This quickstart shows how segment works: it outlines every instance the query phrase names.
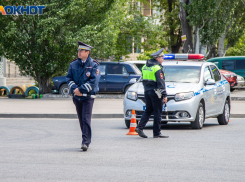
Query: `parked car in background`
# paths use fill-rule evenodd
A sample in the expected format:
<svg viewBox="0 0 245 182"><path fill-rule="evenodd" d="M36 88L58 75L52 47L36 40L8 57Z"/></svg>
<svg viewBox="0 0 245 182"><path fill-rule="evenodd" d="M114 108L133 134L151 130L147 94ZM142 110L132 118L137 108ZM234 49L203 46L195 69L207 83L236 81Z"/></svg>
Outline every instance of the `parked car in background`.
<svg viewBox="0 0 245 182"><path fill-rule="evenodd" d="M237 87L240 88L245 86L245 81L243 77L239 75L237 75Z"/></svg>
<svg viewBox="0 0 245 182"><path fill-rule="evenodd" d="M124 61L127 63L132 63L136 65L139 69L141 71L142 71L142 67L146 64L146 60L136 60L134 61Z"/></svg>
<svg viewBox="0 0 245 182"><path fill-rule="evenodd" d="M209 59L208 62L212 62L217 65L217 66L219 69L228 70L234 72L234 73L239 75L245 78L245 56L230 56L226 57L218 57Z"/></svg>
<svg viewBox="0 0 245 182"><path fill-rule="evenodd" d="M233 91L235 90L235 86L236 87L238 83L237 82L237 75L234 73L230 71L225 70L221 70L220 68L220 73L226 78L230 85L230 90Z"/></svg>
<svg viewBox="0 0 245 182"><path fill-rule="evenodd" d="M133 84L129 82L132 78L139 79L141 76L141 72L133 63L121 62L100 62L99 68L101 76L99 83L99 93L122 93L126 92L128 88ZM69 90L68 86L66 82L66 76L59 76L53 78L53 82L54 86L52 87L53 93L57 93L65 95L69 95Z"/></svg>

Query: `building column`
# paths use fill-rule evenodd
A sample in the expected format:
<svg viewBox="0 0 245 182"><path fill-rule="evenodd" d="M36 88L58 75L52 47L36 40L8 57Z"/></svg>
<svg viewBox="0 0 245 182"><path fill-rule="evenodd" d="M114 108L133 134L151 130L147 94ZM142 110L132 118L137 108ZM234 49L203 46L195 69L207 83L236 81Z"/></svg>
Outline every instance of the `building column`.
<svg viewBox="0 0 245 182"><path fill-rule="evenodd" d="M4 71L5 73L4 68L4 59L6 58L2 57L1 56L0 65L0 86L6 86L6 77L4 77Z"/></svg>

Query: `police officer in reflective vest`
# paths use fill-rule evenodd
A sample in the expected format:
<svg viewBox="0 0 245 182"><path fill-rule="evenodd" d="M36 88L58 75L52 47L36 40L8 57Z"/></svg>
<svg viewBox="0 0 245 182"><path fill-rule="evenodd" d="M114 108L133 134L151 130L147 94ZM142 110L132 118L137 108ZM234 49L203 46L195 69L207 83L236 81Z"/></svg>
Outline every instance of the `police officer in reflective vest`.
<svg viewBox="0 0 245 182"><path fill-rule="evenodd" d="M78 50L78 58L74 60L70 63L69 69L66 78L66 80L70 90L70 92L73 96L73 102L76 107L76 109L82 133L82 144L81 149L86 152L91 142L91 122L92 110L95 96L99 89L98 85L100 76L99 69L98 67L99 63L91 58L90 58L91 46L88 45L79 41L78 44L79 45Z"/></svg>
<svg viewBox="0 0 245 182"><path fill-rule="evenodd" d="M154 114L153 135L154 138L168 138L168 136L165 136L161 134L161 118L163 103L167 103L167 96L165 88L165 83L164 74L161 63L163 62L163 47L162 49L152 54L153 59L147 60L147 64L142 67L142 73L143 83L145 94L144 92L145 98L146 108L136 129L135 130L139 135L141 137L146 138L148 137L144 134L143 129L147 123L151 115Z"/></svg>

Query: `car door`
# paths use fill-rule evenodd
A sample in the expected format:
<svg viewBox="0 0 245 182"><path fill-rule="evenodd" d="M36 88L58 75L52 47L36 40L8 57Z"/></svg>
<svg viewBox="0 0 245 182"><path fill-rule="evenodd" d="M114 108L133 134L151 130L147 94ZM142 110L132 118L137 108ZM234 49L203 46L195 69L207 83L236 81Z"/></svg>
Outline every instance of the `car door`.
<svg viewBox="0 0 245 182"><path fill-rule="evenodd" d="M206 114L207 116L213 114L215 111L214 99L213 95L214 91L214 85L207 85L205 84L208 80L209 79L213 79L213 75L212 74L209 66L206 66L204 70L204 86L203 93L205 102L205 106Z"/></svg>
<svg viewBox="0 0 245 182"><path fill-rule="evenodd" d="M100 64L99 67L101 78L100 76L99 87L99 91L101 92L105 92L106 90L106 65L104 64Z"/></svg>
<svg viewBox="0 0 245 182"><path fill-rule="evenodd" d="M216 84L214 86L214 94L213 92L214 98L214 107L215 105L214 111L215 113L220 112L223 108L224 103L225 99L224 89L224 85L222 85L221 80L221 75L218 69L215 65L210 65L210 67L212 71L213 76Z"/></svg>
<svg viewBox="0 0 245 182"><path fill-rule="evenodd" d="M123 92L124 86L126 84L129 82L129 74L125 66L121 64L108 64L107 67L106 84L106 90L109 92Z"/></svg>

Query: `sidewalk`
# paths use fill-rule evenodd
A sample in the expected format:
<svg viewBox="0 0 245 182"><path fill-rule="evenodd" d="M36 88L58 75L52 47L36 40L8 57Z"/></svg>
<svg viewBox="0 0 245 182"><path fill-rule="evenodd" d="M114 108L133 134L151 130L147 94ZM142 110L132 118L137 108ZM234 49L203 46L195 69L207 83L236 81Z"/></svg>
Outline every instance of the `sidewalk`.
<svg viewBox="0 0 245 182"><path fill-rule="evenodd" d="M0 101L0 117L4 117L19 118L21 117L26 118L46 118L44 117L51 118L77 118L76 109L71 98L67 98L37 99L14 99L2 98ZM119 118L123 117L123 99L95 99L93 110L93 118Z"/></svg>
<svg viewBox="0 0 245 182"><path fill-rule="evenodd" d="M76 110L71 98L53 98L31 99L16 99L0 98L0 118L77 118ZM117 98L109 99L111 98L102 99L104 98L99 98L95 99L92 118L123 118L123 99L117 96ZM245 118L245 91L234 91L231 95L232 99L231 108L231 118Z"/></svg>

